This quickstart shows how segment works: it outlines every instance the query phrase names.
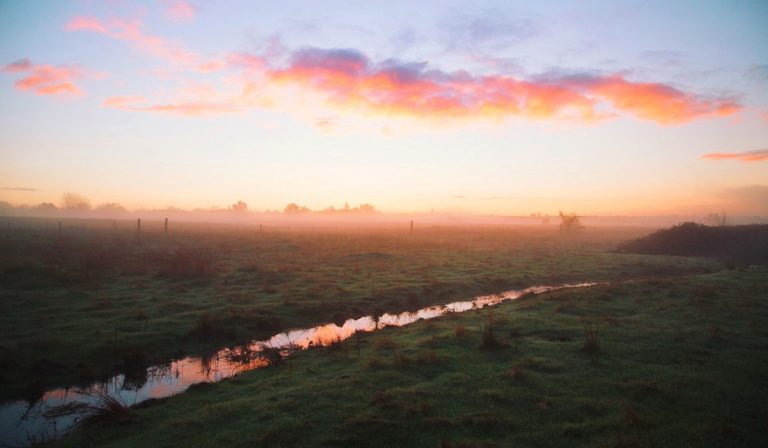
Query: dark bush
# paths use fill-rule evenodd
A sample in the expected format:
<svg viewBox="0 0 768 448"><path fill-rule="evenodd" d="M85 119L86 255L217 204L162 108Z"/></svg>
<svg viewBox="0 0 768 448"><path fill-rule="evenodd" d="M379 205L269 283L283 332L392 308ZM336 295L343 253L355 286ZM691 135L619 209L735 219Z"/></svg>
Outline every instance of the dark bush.
<svg viewBox="0 0 768 448"><path fill-rule="evenodd" d="M622 252L665 255L714 257L733 267L739 264L768 264L768 224L713 227L690 222L686 222L667 229L660 230L641 238L627 242L619 246L618 250Z"/></svg>
<svg viewBox="0 0 768 448"><path fill-rule="evenodd" d="M498 339L495 333L493 314L489 313L488 317L487 322L483 329L482 339L480 347L481 349L490 350L495 350L507 347L508 345L502 341Z"/></svg>

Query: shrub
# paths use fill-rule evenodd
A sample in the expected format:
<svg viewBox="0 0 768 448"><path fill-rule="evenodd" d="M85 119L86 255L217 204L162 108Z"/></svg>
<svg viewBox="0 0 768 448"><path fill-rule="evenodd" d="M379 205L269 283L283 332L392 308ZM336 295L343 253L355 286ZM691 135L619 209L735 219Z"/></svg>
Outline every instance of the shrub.
<svg viewBox="0 0 768 448"><path fill-rule="evenodd" d="M495 350L507 347L507 344L498 339L495 334L494 321L493 317L493 313L489 313L486 324L483 329L482 339L480 347L481 349L490 350Z"/></svg>
<svg viewBox="0 0 768 448"><path fill-rule="evenodd" d="M619 251L649 254L659 254L693 256L705 256L716 257L725 262L730 267L753 263L768 264L768 224L761 224L713 227L687 222L670 228L658 231L646 236L623 244L619 247Z"/></svg>

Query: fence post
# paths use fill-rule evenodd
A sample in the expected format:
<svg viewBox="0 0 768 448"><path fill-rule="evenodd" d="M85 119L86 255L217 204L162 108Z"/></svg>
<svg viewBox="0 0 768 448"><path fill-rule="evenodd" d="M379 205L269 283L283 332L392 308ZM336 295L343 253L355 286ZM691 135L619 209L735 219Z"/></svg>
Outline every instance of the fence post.
<svg viewBox="0 0 768 448"><path fill-rule="evenodd" d="M359 358L361 354L360 341L360 330L358 330L355 332L356 340L356 345L358 357Z"/></svg>

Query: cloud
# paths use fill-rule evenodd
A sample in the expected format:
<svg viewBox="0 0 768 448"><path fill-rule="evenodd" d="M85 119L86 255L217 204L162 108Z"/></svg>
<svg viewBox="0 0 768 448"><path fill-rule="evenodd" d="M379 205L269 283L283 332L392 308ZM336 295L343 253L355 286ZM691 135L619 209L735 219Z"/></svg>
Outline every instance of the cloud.
<svg viewBox="0 0 768 448"><path fill-rule="evenodd" d="M124 96L106 99L104 106L126 110L177 113L187 115L203 115L237 111L265 105L296 109L293 105L319 98L319 105L389 116L434 119L487 119L496 120L512 117L547 120L558 119L593 122L621 115L628 115L665 125L684 123L698 118L733 114L742 108L735 100L728 98L709 98L662 83L633 81L620 74L554 73L528 78L509 75L475 75L465 70L445 71L434 68L424 61L405 61L393 58L376 61L358 49L308 47L289 51L281 48L279 52L270 51L263 54L233 53L216 62L217 66L239 71L239 77L228 77L229 89L228 95L188 92L173 101L124 101ZM145 36L139 30L139 25L114 22L107 33L132 42L144 51L199 69L203 67L202 60L194 54L180 50L164 40ZM92 21L71 21L79 26L95 27ZM281 94L288 91L289 100L280 103Z"/></svg>
<svg viewBox="0 0 768 448"><path fill-rule="evenodd" d="M39 95L77 95L82 93L81 89L73 81L85 77L85 72L79 68L67 66L35 65L28 59L21 59L4 67L2 71L9 73L16 73L23 74L23 77L15 82L15 86L20 90L31 91Z"/></svg>
<svg viewBox="0 0 768 448"><path fill-rule="evenodd" d="M472 50L479 48L490 50L496 50L506 48L535 35L539 30L539 25L531 19L510 16L502 11L494 10L487 10L482 12L462 13L456 13L444 18L438 25L443 35L442 39L447 48L453 50L459 49Z"/></svg>
<svg viewBox="0 0 768 448"><path fill-rule="evenodd" d="M70 20L65 26L65 30L70 31L88 31L105 34L109 32L106 26L102 24L99 20L93 17L88 17L78 16Z"/></svg>
<svg viewBox="0 0 768 448"><path fill-rule="evenodd" d="M240 109L235 103L227 101L216 101L194 100L153 104L147 99L143 97L116 96L107 98L103 101L102 106L128 111L141 112L153 112L189 116L199 116L232 112L238 111Z"/></svg>
<svg viewBox="0 0 768 448"><path fill-rule="evenodd" d="M748 80L756 82L768 82L768 64L754 64L748 69L744 73L744 75Z"/></svg>
<svg viewBox="0 0 768 448"><path fill-rule="evenodd" d="M675 67L679 66L683 63L684 57L683 53L678 51L664 50L651 50L647 51L640 52L640 57L644 62L658 66L671 67Z"/></svg>
<svg viewBox="0 0 768 448"><path fill-rule="evenodd" d="M0 187L0 190L7 191L24 191L28 192L37 191L39 190L36 188L22 187Z"/></svg>
<svg viewBox="0 0 768 448"><path fill-rule="evenodd" d="M127 42L136 51L165 61L170 64L190 70L205 72L215 71L223 68L225 64L221 61L214 59L207 59L194 52L187 49L180 43L160 36L148 34L143 31L141 20L128 20L117 18L113 18L108 21L103 21L94 17L77 16L73 18L65 25L64 29L71 32L86 31L105 35L114 39Z"/></svg>
<svg viewBox="0 0 768 448"><path fill-rule="evenodd" d="M395 53L400 53L414 46L421 41L427 40L426 39L425 35L414 29L410 28L405 28L396 33L394 36L389 39L390 44L393 46Z"/></svg>
<svg viewBox="0 0 768 448"><path fill-rule="evenodd" d="M566 75L524 79L501 75L477 76L463 70L448 72L430 68L427 62L408 62L392 59L375 62L357 49L338 49L304 48L292 53L287 66L271 67L267 62L259 58L260 74L275 83L293 85L319 92L334 104L364 109L380 113L421 117L485 117L500 118L512 116L540 119L567 118L590 121L612 117L621 112L662 124L683 123L700 117L730 115L741 108L731 99L708 99L661 83L633 82L618 74L606 76L594 75Z"/></svg>
<svg viewBox="0 0 768 448"><path fill-rule="evenodd" d="M740 106L731 98L713 99L705 99L661 83L629 82L620 75L611 76L591 76L575 77L572 81L562 80L566 83L573 82L576 87L584 89L596 97L601 98L611 104L614 108L632 113L638 117L666 124L680 123L702 116L722 116L731 114L739 110Z"/></svg>
<svg viewBox="0 0 768 448"><path fill-rule="evenodd" d="M705 154L700 158L711 160L738 160L744 162L753 162L768 161L768 148L762 149L751 151L736 152L720 153L711 153Z"/></svg>
<svg viewBox="0 0 768 448"><path fill-rule="evenodd" d="M162 2L165 4L165 11L166 17L173 21L184 22L190 22L194 20L197 11L195 7L188 2L181 0L166 0Z"/></svg>

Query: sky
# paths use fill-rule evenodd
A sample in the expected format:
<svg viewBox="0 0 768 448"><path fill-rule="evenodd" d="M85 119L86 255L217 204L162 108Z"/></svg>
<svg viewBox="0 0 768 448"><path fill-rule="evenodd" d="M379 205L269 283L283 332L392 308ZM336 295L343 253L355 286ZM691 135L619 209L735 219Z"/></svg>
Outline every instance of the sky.
<svg viewBox="0 0 768 448"><path fill-rule="evenodd" d="M456 213L512 215L562 210L611 215L714 213L768 215L768 1L582 1L578 2L446 1L211 1L207 0L107 1L0 1L0 200L15 204L60 203L63 192L78 192L95 204L115 201L129 208L223 208L242 199L253 210L280 209L292 201L316 209L364 202L390 212L442 211Z"/></svg>

